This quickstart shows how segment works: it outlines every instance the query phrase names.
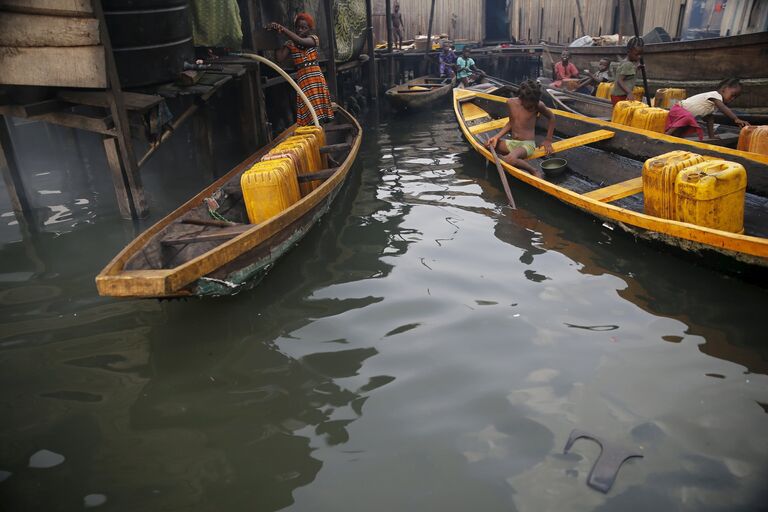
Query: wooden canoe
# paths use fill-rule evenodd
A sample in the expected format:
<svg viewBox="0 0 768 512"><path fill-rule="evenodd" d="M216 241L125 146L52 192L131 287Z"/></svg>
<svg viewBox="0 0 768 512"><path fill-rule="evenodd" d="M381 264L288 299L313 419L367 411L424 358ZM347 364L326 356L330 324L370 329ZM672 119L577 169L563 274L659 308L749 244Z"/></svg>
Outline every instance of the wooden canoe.
<svg viewBox="0 0 768 512"><path fill-rule="evenodd" d="M725 256L730 271L756 270L764 280L768 275L768 198L768 156L715 146L615 124L559 110L553 110L557 124L556 135L567 137L554 143L554 149L567 159L569 171L559 178L539 178L502 162L507 174L563 202L579 209L605 222L607 226L620 228L644 239L660 242L700 256L712 256L720 262ZM745 212L745 233L739 234L643 214L642 167L645 160L674 150L684 150L740 163L747 169L748 179ZM493 161L490 153L483 144L505 124L507 113L506 98L477 92L455 89L453 98L455 114L463 133L475 150L488 160ZM545 156L540 147L532 158ZM538 128L543 131L545 127L543 119Z"/></svg>
<svg viewBox="0 0 768 512"><path fill-rule="evenodd" d="M295 126L285 132L140 235L121 251L95 278L99 295L118 297L150 297L211 296L230 295L256 284L277 259L299 241L328 209L349 174L360 147L362 131L356 120L342 108L335 106L336 120L325 126L326 146L320 151L331 156L339 166L312 174L322 180L322 184L281 213L259 224L249 224L240 187L240 176L282 140L293 134ZM222 221L214 221L209 213L205 198L214 198L220 206L216 211L222 217L235 222L232 226Z"/></svg>
<svg viewBox="0 0 768 512"><path fill-rule="evenodd" d="M448 97L455 83L454 79L427 76L423 76L414 79L403 84L395 86L386 91L386 96L393 106L399 109L416 109L426 106L443 98Z"/></svg>
<svg viewBox="0 0 768 512"><path fill-rule="evenodd" d="M733 108L758 108L768 106L768 67L756 63L765 62L765 57L768 52L768 31L750 34L686 41L645 44L644 57L651 93L662 87L685 88L692 95L717 89L717 83L724 78L737 77L742 80L743 93L733 104ZM595 70L601 57L617 63L626 53L625 46L593 46L589 47L568 47L573 64L580 70L588 69ZM544 49L554 56L559 54L565 47L558 45L543 44ZM545 75L551 77L552 70L545 66Z"/></svg>
<svg viewBox="0 0 768 512"><path fill-rule="evenodd" d="M542 88L545 103L554 108L606 121L610 121L613 109L612 103L608 100L589 95L545 86ZM736 147L740 130L733 126L719 125L716 130L717 139L706 138L703 142L714 145ZM686 138L699 140L695 135Z"/></svg>

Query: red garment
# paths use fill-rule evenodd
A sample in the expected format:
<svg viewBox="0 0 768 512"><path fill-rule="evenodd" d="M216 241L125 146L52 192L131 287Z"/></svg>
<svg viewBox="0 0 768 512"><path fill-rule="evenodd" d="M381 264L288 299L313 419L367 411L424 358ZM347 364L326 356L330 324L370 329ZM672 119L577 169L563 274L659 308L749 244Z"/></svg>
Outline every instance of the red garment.
<svg viewBox="0 0 768 512"><path fill-rule="evenodd" d="M309 36L314 40L315 46L307 47L300 46L289 40L285 45L289 50L294 64L297 68L297 80L298 84L313 106L318 119L328 121L333 120L334 116L330 93L318 61L318 52L319 40L316 35ZM311 114L301 98L297 94L297 125L306 126L313 122Z"/></svg>
<svg viewBox="0 0 768 512"><path fill-rule="evenodd" d="M665 132L671 129L685 128L680 135L685 136L697 133L699 140L703 140L703 131L693 115L684 108L678 104L676 104L670 109L665 126Z"/></svg>
<svg viewBox="0 0 768 512"><path fill-rule="evenodd" d="M553 87L561 87L563 79L578 78L579 72L575 65L570 61L567 66L563 66L562 61L560 61L555 64L554 69L554 76L555 80L552 84Z"/></svg>
<svg viewBox="0 0 768 512"><path fill-rule="evenodd" d="M614 106L620 101L624 101L627 99L627 95L618 95L620 96L615 95L611 95L610 97L611 101Z"/></svg>

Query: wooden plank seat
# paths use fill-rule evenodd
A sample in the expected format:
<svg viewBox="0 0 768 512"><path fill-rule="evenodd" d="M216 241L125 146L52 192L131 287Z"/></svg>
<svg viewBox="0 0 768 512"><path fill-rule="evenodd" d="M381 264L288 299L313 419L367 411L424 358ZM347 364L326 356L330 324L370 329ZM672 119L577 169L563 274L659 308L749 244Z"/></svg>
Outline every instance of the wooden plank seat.
<svg viewBox="0 0 768 512"><path fill-rule="evenodd" d="M506 117L484 123L472 126L469 130L472 135L482 133L489 131L495 130L499 130L504 127L507 123L510 118Z"/></svg>
<svg viewBox="0 0 768 512"><path fill-rule="evenodd" d="M484 110L478 106L473 103L466 102L461 105L463 118L467 122L486 117L490 117L488 113ZM466 101L473 99L470 97L465 99Z"/></svg>
<svg viewBox="0 0 768 512"><path fill-rule="evenodd" d="M239 235L253 227L251 224L240 224L227 227L216 227L210 230L191 234L187 233L178 235L167 235L160 241L162 245L185 245L190 243L217 242L229 240Z"/></svg>
<svg viewBox="0 0 768 512"><path fill-rule="evenodd" d="M323 146L319 149L320 154L325 154L343 151L347 150L351 148L351 144L347 142L343 143L335 144Z"/></svg>
<svg viewBox="0 0 768 512"><path fill-rule="evenodd" d="M584 196L602 202L610 202L619 200L636 194L642 192L643 188L642 183L642 176L601 188L585 193Z"/></svg>
<svg viewBox="0 0 768 512"><path fill-rule="evenodd" d="M557 141L552 144L553 152L558 152L577 147L612 138L616 134L612 131L608 130L597 130L573 137ZM540 158L546 155L546 151L541 147L536 149L532 155L527 159L533 159Z"/></svg>

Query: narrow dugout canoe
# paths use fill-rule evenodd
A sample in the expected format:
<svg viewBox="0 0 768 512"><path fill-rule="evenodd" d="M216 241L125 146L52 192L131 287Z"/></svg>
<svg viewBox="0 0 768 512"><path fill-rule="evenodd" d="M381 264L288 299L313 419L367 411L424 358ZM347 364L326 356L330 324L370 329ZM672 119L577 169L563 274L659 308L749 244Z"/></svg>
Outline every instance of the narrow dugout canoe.
<svg viewBox="0 0 768 512"><path fill-rule="evenodd" d="M559 200L640 238L664 243L690 253L705 257L706 262L720 265L725 260L728 271L755 273L764 281L768 276L768 161L767 156L710 145L614 124L563 111L553 110L557 124L556 135L567 137L554 143L555 151L568 160L568 173L557 178L539 178L503 162L506 172L521 181ZM739 234L645 214L641 167L646 160L675 150L682 150L742 164L747 172L747 190L744 214L744 234ZM453 96L454 110L462 132L475 150L492 163L492 155L483 144L505 124L507 115L506 98L477 92L456 89ZM532 158L545 156L540 147ZM545 121L541 119L539 129L545 129Z"/></svg>
<svg viewBox="0 0 768 512"><path fill-rule="evenodd" d="M386 96L393 106L399 109L414 109L421 108L448 96L455 83L453 79L427 76L422 76L414 79L403 84L395 86L386 91Z"/></svg>
<svg viewBox="0 0 768 512"><path fill-rule="evenodd" d="M611 101L585 94L548 87L543 87L545 103L554 108L606 121L610 121L613 109ZM739 129L733 126L719 125L715 131L718 138L704 138L704 143L722 146L735 147L739 137ZM687 138L691 140L699 140L695 135Z"/></svg>
<svg viewBox="0 0 768 512"><path fill-rule="evenodd" d="M338 167L318 171L304 178L299 177L300 182L314 181L323 183L279 214L257 224L249 224L240 184L241 175L282 141L294 133L296 126L292 127L140 235L121 251L96 277L96 284L100 295L118 297L165 297L230 295L256 284L276 261L304 236L328 209L350 173L361 143L362 129L355 119L342 108L335 106L336 119L324 127L326 146L320 150L338 162ZM214 198L218 203L217 215L234 222L230 224L212 219L205 198Z"/></svg>
<svg viewBox="0 0 768 512"><path fill-rule="evenodd" d="M718 81L727 77L738 77L742 79L743 93L734 103L734 108L760 108L768 105L768 73L765 66L755 63L764 62L768 44L768 31L748 34L704 39L646 44L643 57L646 66L651 93L655 93L656 89L665 87L684 88L690 95L716 90ZM599 60L604 57L616 63L626 55L625 46L594 46L590 47L568 47L572 61L578 70L595 69ZM546 51L557 56L565 47L560 45L542 44ZM545 66L545 76L552 77L552 71L550 66Z"/></svg>

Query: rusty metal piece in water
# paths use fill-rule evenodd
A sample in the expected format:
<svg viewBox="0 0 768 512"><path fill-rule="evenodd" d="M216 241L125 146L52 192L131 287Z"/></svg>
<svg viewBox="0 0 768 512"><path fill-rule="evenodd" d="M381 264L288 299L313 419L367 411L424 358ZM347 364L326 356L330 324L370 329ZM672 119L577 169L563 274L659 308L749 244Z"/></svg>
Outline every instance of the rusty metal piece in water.
<svg viewBox="0 0 768 512"><path fill-rule="evenodd" d="M584 438L589 439L597 443L601 448L601 452L597 460L591 470L586 483L591 487L601 492L606 493L610 490L615 480L617 474L622 464L627 460L634 457L643 458L642 454L636 453L619 446L615 446L606 442L600 438L582 430L574 429L570 434L563 453L567 453L577 439Z"/></svg>

